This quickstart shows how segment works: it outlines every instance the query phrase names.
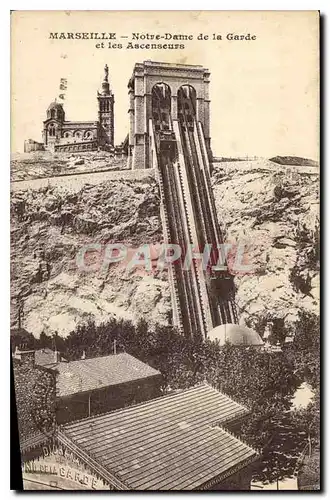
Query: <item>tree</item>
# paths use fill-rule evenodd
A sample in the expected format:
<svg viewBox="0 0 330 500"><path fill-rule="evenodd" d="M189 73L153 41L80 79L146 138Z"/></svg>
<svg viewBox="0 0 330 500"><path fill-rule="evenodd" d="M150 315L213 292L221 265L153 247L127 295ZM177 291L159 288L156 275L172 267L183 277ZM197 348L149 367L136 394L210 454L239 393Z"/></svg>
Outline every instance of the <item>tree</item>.
<svg viewBox="0 0 330 500"><path fill-rule="evenodd" d="M56 394L55 375L52 371L41 367L37 367L31 362L14 360L13 366L14 370L15 393L19 432L22 441L38 431L48 436L52 436L56 426Z"/></svg>
<svg viewBox="0 0 330 500"><path fill-rule="evenodd" d="M55 374L50 371L39 369L39 375L36 379L33 388L31 396L32 404L32 408L31 415L38 429L44 434L49 437L53 436L56 428L56 391Z"/></svg>
<svg viewBox="0 0 330 500"><path fill-rule="evenodd" d="M294 343L288 351L288 355L294 362L297 375L301 380L310 384L312 388L316 390L319 388L320 368L320 337L319 318L316 314L305 311L299 311L299 318L295 326L294 337Z"/></svg>
<svg viewBox="0 0 330 500"><path fill-rule="evenodd" d="M297 256L295 264L291 270L289 278L295 290L307 295L310 294L311 288L311 280L310 271L319 271L320 255L320 222L317 218L314 229L308 229L306 225L303 224L297 227L295 237L297 244Z"/></svg>
<svg viewBox="0 0 330 500"><path fill-rule="evenodd" d="M15 328L10 331L11 347L13 352L14 350L15 352L16 347L20 349L31 350L29 349L34 349L37 344L36 340L32 334L23 328Z"/></svg>
<svg viewBox="0 0 330 500"><path fill-rule="evenodd" d="M296 409L293 413L293 419L295 420L297 427L301 428L301 431L304 435L305 439L305 443L310 443L311 447L313 445L319 446L320 438L320 395L318 390L314 396L311 402L304 408L300 408Z"/></svg>

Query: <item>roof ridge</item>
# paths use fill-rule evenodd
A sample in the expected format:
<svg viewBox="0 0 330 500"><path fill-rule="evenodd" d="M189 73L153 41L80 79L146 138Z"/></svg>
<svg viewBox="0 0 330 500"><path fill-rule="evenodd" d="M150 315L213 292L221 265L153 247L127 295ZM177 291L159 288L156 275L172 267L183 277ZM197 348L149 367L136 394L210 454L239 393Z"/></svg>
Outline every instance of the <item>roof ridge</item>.
<svg viewBox="0 0 330 500"><path fill-rule="evenodd" d="M106 355L105 355L93 357L87 357L84 359L78 359L69 361L65 364L72 363L83 362L88 361L106 358L111 357L116 357L120 356L124 354L148 366L151 366L136 358L128 353L124 352L120 352L116 354L111 353Z"/></svg>

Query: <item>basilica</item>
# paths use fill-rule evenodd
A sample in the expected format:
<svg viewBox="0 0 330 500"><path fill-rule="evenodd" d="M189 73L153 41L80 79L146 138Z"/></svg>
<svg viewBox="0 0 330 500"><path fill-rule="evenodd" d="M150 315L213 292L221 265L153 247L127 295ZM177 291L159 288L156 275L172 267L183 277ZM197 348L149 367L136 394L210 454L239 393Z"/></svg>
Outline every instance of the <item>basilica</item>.
<svg viewBox="0 0 330 500"><path fill-rule="evenodd" d="M43 124L43 145L45 149L55 152L73 152L99 150L111 150L114 146L114 96L110 88L109 79L109 70L107 64L104 69L104 76L101 91L97 92L98 110L98 121L66 121L64 108L62 103L55 101L50 104L47 110L47 117Z"/></svg>

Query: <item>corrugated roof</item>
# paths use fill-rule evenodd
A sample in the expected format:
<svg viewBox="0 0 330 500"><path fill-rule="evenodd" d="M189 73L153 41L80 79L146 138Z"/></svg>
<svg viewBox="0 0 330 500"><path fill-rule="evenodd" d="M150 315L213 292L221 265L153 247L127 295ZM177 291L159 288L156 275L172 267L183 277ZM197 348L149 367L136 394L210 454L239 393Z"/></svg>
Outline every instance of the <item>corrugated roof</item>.
<svg viewBox="0 0 330 500"><path fill-rule="evenodd" d="M159 371L154 369L130 355L126 353L120 353L118 354L69 362L59 363L55 367L58 373L56 385L57 387L57 395L61 397L71 395L76 393L90 391L104 387L116 385L136 380L144 379L152 376L161 375Z"/></svg>
<svg viewBox="0 0 330 500"><path fill-rule="evenodd" d="M241 468L255 459L257 455L255 451L237 438L217 425L249 413L247 409L206 384L174 394L168 395L137 405L65 425L62 429L65 436L104 468L133 490L191 490L196 489L216 477L230 475L237 468Z"/></svg>

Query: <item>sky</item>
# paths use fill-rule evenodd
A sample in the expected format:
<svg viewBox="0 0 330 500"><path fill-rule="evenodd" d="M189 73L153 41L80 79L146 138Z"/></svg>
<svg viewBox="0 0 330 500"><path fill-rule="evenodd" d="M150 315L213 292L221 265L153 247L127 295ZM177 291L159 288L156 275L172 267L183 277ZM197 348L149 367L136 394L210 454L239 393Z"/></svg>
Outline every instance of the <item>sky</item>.
<svg viewBox="0 0 330 500"><path fill-rule="evenodd" d="M155 12L17 11L12 14L12 63L11 78L12 100L11 152L23 151L24 140L30 138L41 141L42 122L46 119L46 108L59 94L60 77L68 80L64 106L67 120L97 120L97 106L96 93L102 81L104 64L108 64L111 88L115 96L115 141L118 145L128 133L128 92L127 85L135 63L149 60L202 65L211 71L210 94L210 124L212 149L215 156L255 156L295 155L315 159L319 158L319 143L318 16L316 12L289 11L285 12L250 11L180 12L159 11ZM125 49L133 33L165 34L164 33L193 35L194 40L174 43L185 43L184 50L165 50ZM96 40L51 40L49 32L116 32L116 43L123 43L124 49L96 48ZM256 40L227 40L227 33L256 35ZM195 40L201 34L209 36L209 40ZM213 40L213 34L222 35L222 40Z"/></svg>

